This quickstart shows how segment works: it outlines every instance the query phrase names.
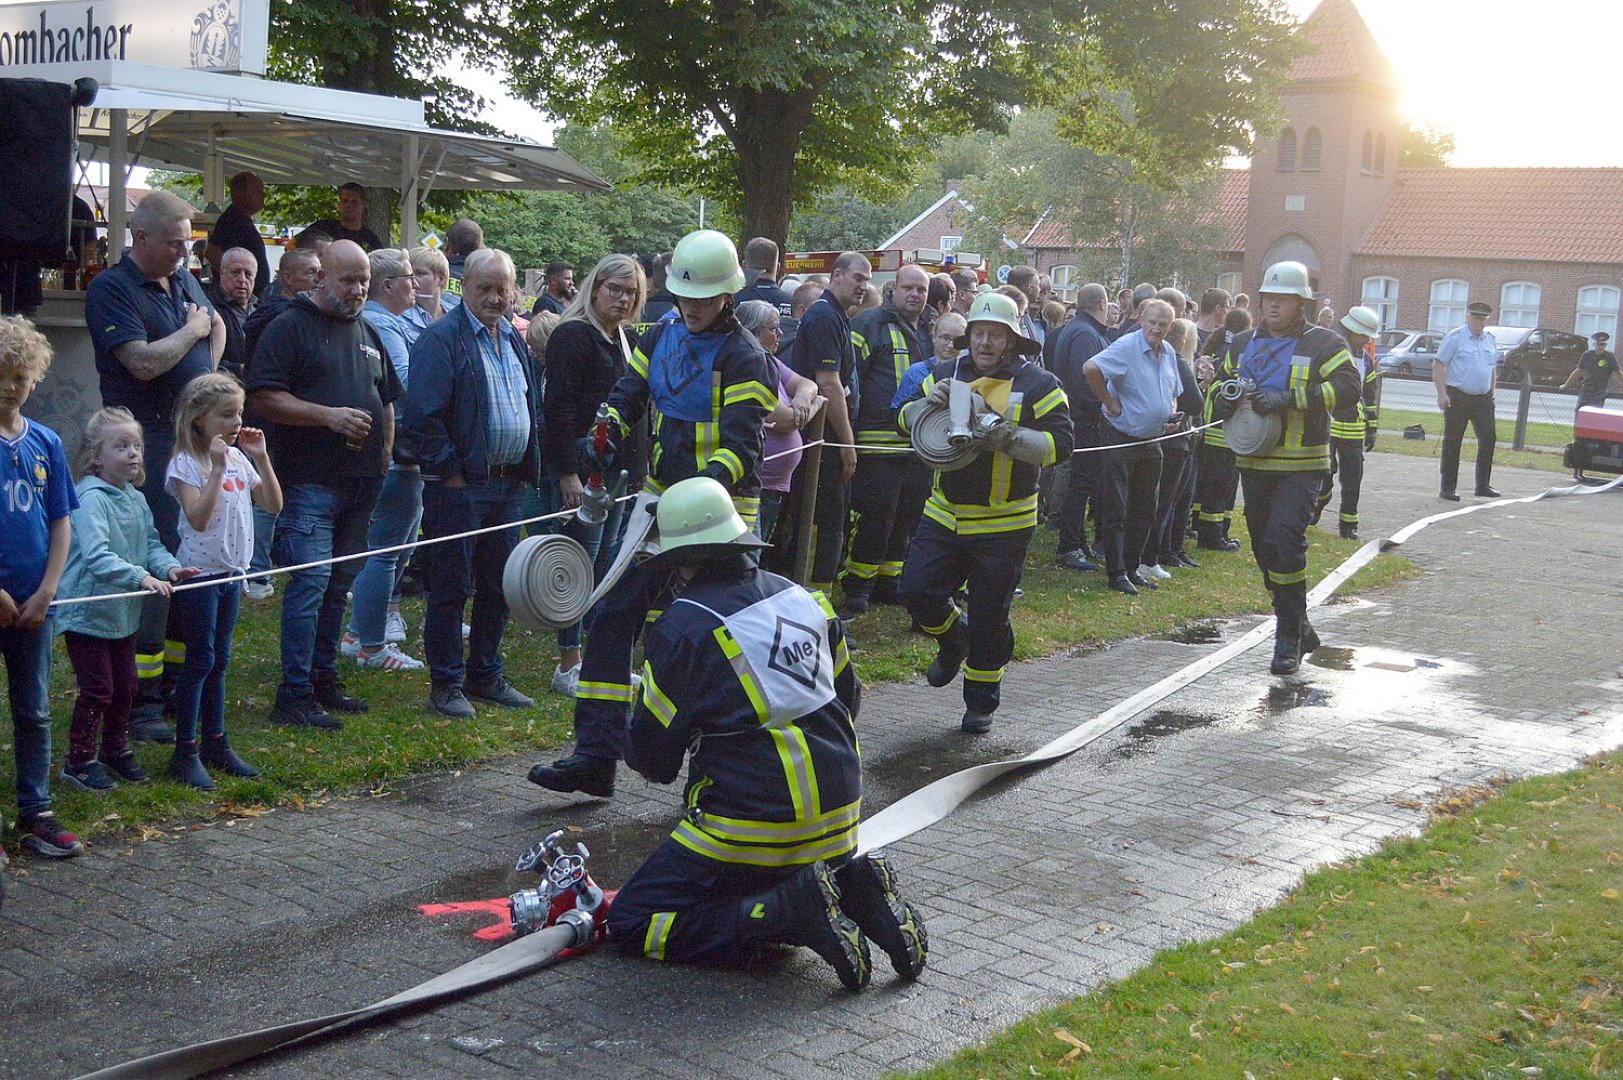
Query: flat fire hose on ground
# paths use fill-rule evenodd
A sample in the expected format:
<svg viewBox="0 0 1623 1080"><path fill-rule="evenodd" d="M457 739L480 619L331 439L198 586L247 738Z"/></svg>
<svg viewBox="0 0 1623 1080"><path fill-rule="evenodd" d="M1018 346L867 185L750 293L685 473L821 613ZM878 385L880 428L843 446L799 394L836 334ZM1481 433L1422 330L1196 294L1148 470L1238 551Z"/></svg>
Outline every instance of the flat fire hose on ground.
<svg viewBox="0 0 1623 1080"><path fill-rule="evenodd" d="M294 1043L336 1033L342 1026L380 1019L490 987L549 965L564 951L581 943L576 928L558 925L522 937L434 979L365 1008L285 1024L167 1051L85 1075L79 1080L119 1080L187 1078L240 1063ZM1235 640L1151 685L1022 758L974 766L943 778L909 794L859 825L858 853L888 846L943 820L982 787L1007 774L1051 766L1272 635L1273 620L1267 620ZM1534 496L1495 500L1418 519L1387 538L1369 541L1318 583L1308 595L1308 608L1318 607L1381 552L1397 547L1432 524L1491 509L1569 495L1597 495L1620 487L1622 474L1602 487L1578 485L1548 489Z"/></svg>

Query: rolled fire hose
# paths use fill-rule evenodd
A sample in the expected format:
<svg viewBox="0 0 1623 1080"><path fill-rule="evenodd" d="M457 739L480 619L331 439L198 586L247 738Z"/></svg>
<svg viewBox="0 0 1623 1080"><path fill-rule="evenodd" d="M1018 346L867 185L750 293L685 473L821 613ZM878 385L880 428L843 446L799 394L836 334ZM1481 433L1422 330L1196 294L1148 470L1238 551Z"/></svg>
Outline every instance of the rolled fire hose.
<svg viewBox="0 0 1623 1080"><path fill-rule="evenodd" d="M334 1033L340 1024L375 1019L479 989L544 967L576 944L577 930L560 924L520 938L432 980L365 1008L281 1025L161 1053L82 1076L79 1080L120 1080L186 1078L239 1063L304 1038ZM1269 619L1222 648L1197 660L1021 758L978 765L944 777L902 798L859 825L857 854L885 847L940 822L982 787L1003 775L1052 765L1120 726L1139 713L1272 635L1274 623ZM1548 489L1530 497L1495 500L1417 520L1386 539L1370 540L1323 579L1307 595L1308 608L1319 606L1382 551L1397 547L1432 524L1489 509L1567 495L1594 495L1616 490L1623 481L1623 475L1600 487L1580 485ZM623 555L629 550L632 534L629 528Z"/></svg>
<svg viewBox="0 0 1623 1080"><path fill-rule="evenodd" d="M914 450L928 467L938 472L949 472L964 468L980 457L981 441L975 437L979 417L988 410L984 400L965 383L954 379L950 389L950 404L946 408L927 400L913 415L910 438Z"/></svg>
<svg viewBox="0 0 1623 1080"><path fill-rule="evenodd" d="M657 496L641 492L636 498L619 553L602 582L594 586L593 563L585 548L572 538L556 534L528 537L515 546L503 569L503 593L514 621L532 631L559 630L579 623L595 603L612 588L631 566L657 552L657 534L652 509L657 503Z"/></svg>
<svg viewBox="0 0 1623 1080"><path fill-rule="evenodd" d="M1256 455L1277 444L1283 431L1282 416L1276 412L1265 415L1255 412L1249 399L1244 399L1236 406L1234 411L1224 423L1223 430L1227 446L1236 454L1242 456Z"/></svg>

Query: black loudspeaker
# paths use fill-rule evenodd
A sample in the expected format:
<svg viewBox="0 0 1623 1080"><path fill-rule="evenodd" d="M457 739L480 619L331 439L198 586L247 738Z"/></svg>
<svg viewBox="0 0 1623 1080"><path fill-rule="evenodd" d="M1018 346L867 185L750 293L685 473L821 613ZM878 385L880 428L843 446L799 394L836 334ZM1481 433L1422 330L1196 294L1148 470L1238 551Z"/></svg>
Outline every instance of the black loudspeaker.
<svg viewBox="0 0 1623 1080"><path fill-rule="evenodd" d="M48 265L58 265L69 243L70 201L75 142L74 86L32 79L0 79L0 161L5 162L10 181L0 187L0 259L36 259Z"/></svg>

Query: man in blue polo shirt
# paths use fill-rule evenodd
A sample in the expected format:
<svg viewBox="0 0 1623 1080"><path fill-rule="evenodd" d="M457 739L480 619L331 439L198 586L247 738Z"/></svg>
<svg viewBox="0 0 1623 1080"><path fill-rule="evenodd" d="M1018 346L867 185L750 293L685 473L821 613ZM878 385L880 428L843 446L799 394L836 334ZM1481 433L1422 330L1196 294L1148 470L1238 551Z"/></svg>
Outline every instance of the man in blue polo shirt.
<svg viewBox="0 0 1623 1080"><path fill-rule="evenodd" d="M1138 572L1145 544L1154 521L1162 460L1161 444L1152 441L1172 430L1174 403L1182 384L1176 351L1164 340L1174 317L1172 306L1161 299L1150 299L1139 308L1136 328L1085 362L1083 369L1088 383L1101 404L1104 422L1100 426L1101 444L1111 447L1102 454L1099 500L1100 539L1112 590L1135 596L1141 588L1159 588Z"/></svg>
<svg viewBox="0 0 1623 1080"><path fill-rule="evenodd" d="M1438 406L1444 412L1444 432L1441 453L1441 473L1440 498L1450 501L1460 501L1456 489L1461 445L1466 425L1470 423L1477 441L1475 495L1494 499L1500 494L1489 485L1496 437L1494 394L1496 379L1497 346L1494 336L1485 329L1493 308L1481 301L1468 304L1466 324L1447 333L1441 344L1432 371Z"/></svg>
<svg viewBox="0 0 1623 1080"><path fill-rule="evenodd" d="M179 503L164 489L165 466L174 449L173 411L180 392L193 378L216 369L226 345L226 326L187 267L193 207L169 192L153 191L143 199L130 216L131 247L117 264L95 277L87 288L85 318L91 335L104 405L127 407L141 425L148 467L143 491L162 542L172 550L178 547ZM168 599L155 594L144 601L136 651L141 697L131 723L132 738L167 742L172 736L162 721L161 679L164 665Z"/></svg>

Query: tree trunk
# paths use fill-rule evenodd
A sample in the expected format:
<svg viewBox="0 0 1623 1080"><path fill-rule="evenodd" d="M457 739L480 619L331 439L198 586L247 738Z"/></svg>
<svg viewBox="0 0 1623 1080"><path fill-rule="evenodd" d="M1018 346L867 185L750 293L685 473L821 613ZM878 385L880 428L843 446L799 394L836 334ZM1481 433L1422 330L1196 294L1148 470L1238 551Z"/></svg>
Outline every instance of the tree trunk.
<svg viewBox="0 0 1623 1080"><path fill-rule="evenodd" d="M741 194L742 241L765 236L786 250L787 236L794 203L794 167L803 132L811 122L816 90L802 89L792 93L765 91L757 93L737 92L735 98L737 114L730 133L738 156L738 181Z"/></svg>
<svg viewBox="0 0 1623 1080"><path fill-rule="evenodd" d="M325 83L330 88L400 97L400 75L396 62L396 36L392 0L352 0L356 18L367 20L368 34L367 48L360 50L336 50L319 58L325 75ZM364 187L367 204L364 223L388 244L392 242L398 193L392 185L385 187ZM339 184L350 178L339 178Z"/></svg>

